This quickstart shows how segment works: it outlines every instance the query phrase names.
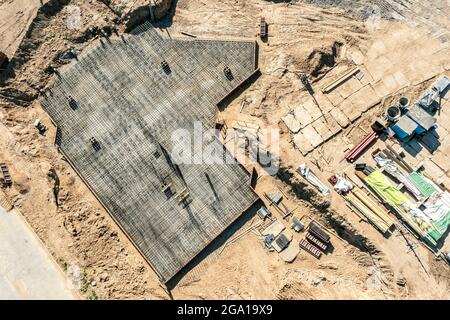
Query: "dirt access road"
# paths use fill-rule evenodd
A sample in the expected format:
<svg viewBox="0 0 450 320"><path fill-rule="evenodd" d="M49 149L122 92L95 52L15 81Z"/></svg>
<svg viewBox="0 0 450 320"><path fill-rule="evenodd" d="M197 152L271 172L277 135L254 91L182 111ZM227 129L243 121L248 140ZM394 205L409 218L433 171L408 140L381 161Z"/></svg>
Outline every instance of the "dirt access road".
<svg viewBox="0 0 450 320"><path fill-rule="evenodd" d="M46 250L42 246L42 244L24 220L20 213L15 210L7 212L0 206L0 261L2 261L0 265L0 299L56 299L60 300L77 299L77 295L67 287L67 281L60 269Z"/></svg>

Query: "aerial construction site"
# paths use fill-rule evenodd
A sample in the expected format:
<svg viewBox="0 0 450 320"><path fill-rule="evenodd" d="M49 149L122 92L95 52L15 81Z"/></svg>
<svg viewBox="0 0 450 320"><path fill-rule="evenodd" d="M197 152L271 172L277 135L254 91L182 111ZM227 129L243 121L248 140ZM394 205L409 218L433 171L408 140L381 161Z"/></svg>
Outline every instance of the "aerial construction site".
<svg viewBox="0 0 450 320"><path fill-rule="evenodd" d="M450 293L450 22L449 1L359 0L332 1L204 0L0 0L0 230L0 261L9 261L0 267L0 299L362 299L448 299Z"/></svg>

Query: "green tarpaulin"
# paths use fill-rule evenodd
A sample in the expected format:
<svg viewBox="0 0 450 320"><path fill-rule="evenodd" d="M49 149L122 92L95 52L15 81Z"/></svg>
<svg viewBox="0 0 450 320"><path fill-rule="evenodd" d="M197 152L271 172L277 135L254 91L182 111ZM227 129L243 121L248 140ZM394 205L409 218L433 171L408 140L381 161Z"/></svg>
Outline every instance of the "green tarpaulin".
<svg viewBox="0 0 450 320"><path fill-rule="evenodd" d="M426 181L422 175L416 172L414 172L409 175L408 179L415 185L424 196L428 197L432 195L436 190L433 186Z"/></svg>
<svg viewBox="0 0 450 320"><path fill-rule="evenodd" d="M448 212L443 218L436 222L434 224L437 230L438 231L434 234L430 234L433 238L437 240L439 239L445 234L447 230L450 225L450 212Z"/></svg>
<svg viewBox="0 0 450 320"><path fill-rule="evenodd" d="M445 234L450 224L450 212L437 221L432 221L431 219L400 191L395 188L389 180L383 173L382 170L377 170L365 178L365 182L377 193L379 197L394 208L400 209L410 216L411 221L414 221L415 227L423 231L423 235L431 244L436 245L438 240ZM416 173L417 174L411 174L410 179L424 195L430 195L439 190L437 190L420 175Z"/></svg>

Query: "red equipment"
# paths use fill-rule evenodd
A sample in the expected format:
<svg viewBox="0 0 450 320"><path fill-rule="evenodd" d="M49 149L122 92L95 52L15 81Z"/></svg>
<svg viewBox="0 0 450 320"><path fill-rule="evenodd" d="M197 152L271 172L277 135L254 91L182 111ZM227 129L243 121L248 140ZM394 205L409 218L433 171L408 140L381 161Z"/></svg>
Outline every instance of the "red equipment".
<svg viewBox="0 0 450 320"><path fill-rule="evenodd" d="M352 163L365 151L367 147L375 141L379 136L376 132L373 132L368 135L356 146L346 155L345 159L350 162Z"/></svg>

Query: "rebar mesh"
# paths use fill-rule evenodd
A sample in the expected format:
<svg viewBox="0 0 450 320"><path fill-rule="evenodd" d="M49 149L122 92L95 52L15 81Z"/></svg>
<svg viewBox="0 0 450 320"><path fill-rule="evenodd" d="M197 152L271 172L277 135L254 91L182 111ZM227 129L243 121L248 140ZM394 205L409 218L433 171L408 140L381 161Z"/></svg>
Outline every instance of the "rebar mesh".
<svg viewBox="0 0 450 320"><path fill-rule="evenodd" d="M44 100L43 105L58 127L61 150L156 271L164 283L168 281L250 206L257 197L248 185L249 174L238 164L203 164L179 165L179 173L165 156L172 148L171 131L181 128L192 130L194 121L201 121L205 129L213 128L217 102L255 70L255 42L164 39L149 24L136 29L125 41L119 38L104 41L79 57L79 61L65 69ZM160 187L170 183L175 194L169 200ZM230 81L222 74L225 66L231 67L234 79ZM186 206L178 198L185 188L188 194ZM89 141L93 136L101 148L96 152ZM163 59L169 64L170 73L166 73L161 66ZM76 101L76 108L71 108L68 103L68 95Z"/></svg>

